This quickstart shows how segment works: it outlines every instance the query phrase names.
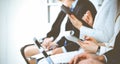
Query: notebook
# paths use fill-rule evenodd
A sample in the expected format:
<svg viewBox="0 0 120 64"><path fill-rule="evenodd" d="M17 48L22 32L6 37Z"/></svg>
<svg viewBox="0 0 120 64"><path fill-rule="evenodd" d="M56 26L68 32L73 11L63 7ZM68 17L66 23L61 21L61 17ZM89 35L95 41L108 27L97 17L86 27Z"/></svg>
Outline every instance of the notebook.
<svg viewBox="0 0 120 64"><path fill-rule="evenodd" d="M54 63L55 64L68 64L68 62L76 55L80 53L78 51L74 51L74 52L63 53L50 56L50 57ZM42 59L37 63L40 64L49 64L44 57L43 59Z"/></svg>

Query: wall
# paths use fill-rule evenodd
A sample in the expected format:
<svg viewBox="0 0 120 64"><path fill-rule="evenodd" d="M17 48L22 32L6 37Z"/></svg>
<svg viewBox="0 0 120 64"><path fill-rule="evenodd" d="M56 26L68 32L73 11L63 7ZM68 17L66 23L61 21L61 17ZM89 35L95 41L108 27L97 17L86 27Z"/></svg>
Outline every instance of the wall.
<svg viewBox="0 0 120 64"><path fill-rule="evenodd" d="M47 31L49 31L49 25L47 21L47 15L46 0L0 0L0 64L25 64L25 63L23 59L23 58L20 53L20 49L23 45L31 43L33 43L33 39L34 37L41 38L39 37L44 37Z"/></svg>
<svg viewBox="0 0 120 64"><path fill-rule="evenodd" d="M7 3L8 4L7 0L0 0L0 64L7 64L6 59L7 61L7 47L6 49L7 45L6 47L8 40L8 36L7 38L8 33L8 29L7 31L8 27L7 18L7 12L6 14L7 10L7 5L8 7Z"/></svg>

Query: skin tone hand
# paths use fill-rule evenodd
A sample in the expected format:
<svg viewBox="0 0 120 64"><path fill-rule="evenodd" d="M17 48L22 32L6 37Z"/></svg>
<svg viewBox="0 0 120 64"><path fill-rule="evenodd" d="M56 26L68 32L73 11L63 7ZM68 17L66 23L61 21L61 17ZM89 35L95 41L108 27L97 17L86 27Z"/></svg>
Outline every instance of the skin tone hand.
<svg viewBox="0 0 120 64"><path fill-rule="evenodd" d="M96 53L98 48L98 47L99 46L94 43L90 41L85 41L82 43L80 43L80 45L84 50L86 52L92 53Z"/></svg>
<svg viewBox="0 0 120 64"><path fill-rule="evenodd" d="M88 59L83 60L79 62L77 63L79 64L105 64L95 59L90 58Z"/></svg>
<svg viewBox="0 0 120 64"><path fill-rule="evenodd" d="M52 39L50 38L46 38L42 41L44 42L41 44L43 48L44 46L45 50L50 43L51 41L52 43Z"/></svg>
<svg viewBox="0 0 120 64"><path fill-rule="evenodd" d="M82 48L83 48L85 52L94 53L96 53L99 46L98 47L97 42L94 38L86 36L85 37L85 41L80 42L82 41L78 41L78 42Z"/></svg>
<svg viewBox="0 0 120 64"><path fill-rule="evenodd" d="M92 37L86 36L85 35L84 39L90 41L91 41L98 45L99 46L105 46L105 44L103 43L98 43L96 39Z"/></svg>
<svg viewBox="0 0 120 64"><path fill-rule="evenodd" d="M99 56L95 54L86 53L82 53L75 56L75 57L70 60L69 64L102 64L104 63L101 63L105 61L104 56L100 55L102 56Z"/></svg>
<svg viewBox="0 0 120 64"><path fill-rule="evenodd" d="M92 27L93 25L93 18L91 12L88 10L84 15L82 18L86 23ZM75 16L71 14L72 15L68 15L71 22L74 26L75 27L79 30L81 27L82 26L82 22L75 17Z"/></svg>
<svg viewBox="0 0 120 64"><path fill-rule="evenodd" d="M51 48L52 46L52 51L51 55L60 54L58 53L63 53L61 46L59 49L58 46L58 45L52 41L54 39L49 38L45 38L42 44L41 44L43 48L47 51L49 51Z"/></svg>
<svg viewBox="0 0 120 64"><path fill-rule="evenodd" d="M86 36L84 36L84 39L88 41L91 41L97 44L98 43L96 39L92 37Z"/></svg>
<svg viewBox="0 0 120 64"><path fill-rule="evenodd" d="M74 26L75 27L79 30L82 25L82 22L78 20L75 16L71 14L72 15L68 15L71 22Z"/></svg>
<svg viewBox="0 0 120 64"><path fill-rule="evenodd" d="M57 48L58 46L59 45L54 42L51 42L47 47L48 50L53 50Z"/></svg>
<svg viewBox="0 0 120 64"><path fill-rule="evenodd" d="M53 49L58 45L52 41L54 40L51 38L45 38L42 44L41 44L44 49L45 47L46 51L50 50L51 47L53 47Z"/></svg>
<svg viewBox="0 0 120 64"><path fill-rule="evenodd" d="M92 28L93 24L93 18L91 12L88 10L84 15L82 18L87 24L88 22L88 26L89 24Z"/></svg>

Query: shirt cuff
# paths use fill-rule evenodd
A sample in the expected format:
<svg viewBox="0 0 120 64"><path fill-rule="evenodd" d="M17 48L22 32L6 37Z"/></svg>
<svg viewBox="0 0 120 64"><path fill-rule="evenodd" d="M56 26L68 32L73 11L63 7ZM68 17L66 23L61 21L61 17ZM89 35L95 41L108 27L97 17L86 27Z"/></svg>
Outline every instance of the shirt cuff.
<svg viewBox="0 0 120 64"><path fill-rule="evenodd" d="M107 62L108 61L106 56L104 55L103 55L105 59L106 64Z"/></svg>
<svg viewBox="0 0 120 64"><path fill-rule="evenodd" d="M65 53L67 52L64 46L61 47L64 54Z"/></svg>
<svg viewBox="0 0 120 64"><path fill-rule="evenodd" d="M114 49L113 48L109 48L104 46L100 46L100 50L98 54L101 55L102 55L110 50Z"/></svg>

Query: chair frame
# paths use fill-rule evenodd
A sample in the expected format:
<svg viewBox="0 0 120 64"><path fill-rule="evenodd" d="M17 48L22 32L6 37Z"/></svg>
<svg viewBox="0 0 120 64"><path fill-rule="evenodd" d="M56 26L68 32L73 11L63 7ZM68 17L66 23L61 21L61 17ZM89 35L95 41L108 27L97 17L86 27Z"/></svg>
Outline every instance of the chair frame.
<svg viewBox="0 0 120 64"><path fill-rule="evenodd" d="M31 64L31 62L29 61L36 60L35 58L33 59L29 58L28 60L27 57L25 55L25 50L27 47L34 46L34 44L28 44L24 46L20 49L21 54L26 62L27 64ZM34 64L33 62L32 64ZM37 54L37 53L36 52L36 54Z"/></svg>

